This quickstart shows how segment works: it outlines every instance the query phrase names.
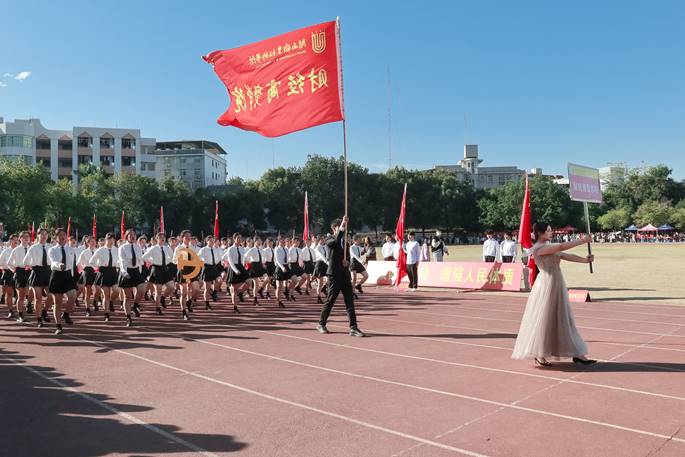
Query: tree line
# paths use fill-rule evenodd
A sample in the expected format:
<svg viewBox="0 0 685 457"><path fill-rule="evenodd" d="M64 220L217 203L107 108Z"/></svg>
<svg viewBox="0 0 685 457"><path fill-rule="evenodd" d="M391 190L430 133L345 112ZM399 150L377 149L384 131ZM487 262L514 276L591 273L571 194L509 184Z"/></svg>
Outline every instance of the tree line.
<svg viewBox="0 0 685 457"><path fill-rule="evenodd" d="M129 174L105 175L101 169L86 165L79 170L79 188L75 191L68 180L52 181L46 167L13 161L0 161L0 222L4 222L6 233L24 229L31 223L48 227L63 226L71 216L73 230L83 234L90 233L93 214L97 219L98 234L118 230L122 209L127 227L134 227L149 233L159 225L159 208L164 207L166 233L190 229L196 234L212 232L215 202L219 202L219 223L222 235L239 231L245 234L270 231L288 234L303 231L304 192L308 194L311 230L317 233L325 232L331 220L343 215L343 159L311 155L302 167L272 168L255 180L231 179L226 185L201 188L192 193L183 181L168 179L158 182L151 178ZM398 166L383 173L371 173L361 165L350 163L348 168L349 182L349 213L352 230L372 232L393 231L397 220L404 183L408 185L406 226L421 231L438 229L455 234L472 234L486 229L517 230L524 190L524 182L513 182L489 191L475 190L469 182L460 181L455 174L441 170L410 170ZM645 170L632 170L624 181L612 184L606 189L603 205L591 205L591 222L595 228L622 229L629 223L671 223L685 229L685 185L670 178L671 170L663 165ZM549 177L530 177L533 220L543 220L555 226L571 225L580 228L584 225L582 205L570 200L567 188L557 185Z"/></svg>

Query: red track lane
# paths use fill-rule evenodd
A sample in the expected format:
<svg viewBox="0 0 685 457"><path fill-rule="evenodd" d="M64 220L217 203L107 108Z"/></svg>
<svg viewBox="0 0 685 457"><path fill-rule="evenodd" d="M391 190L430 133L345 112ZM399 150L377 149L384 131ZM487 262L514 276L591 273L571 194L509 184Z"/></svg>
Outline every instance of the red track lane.
<svg viewBox="0 0 685 457"><path fill-rule="evenodd" d="M123 328L120 316L109 324L77 314L76 325L57 338L47 329L0 320L0 364L2 380L0 438L11 456L61 455L68 456L150 455L337 456L430 456L463 455L506 456L685 456L685 307L601 302L573 305L580 330L593 356L606 361L586 370L564 361L547 370L534 369L529 361L514 361L510 357L526 298L521 296L426 291L412 293L370 288L357 304L361 327L372 336L364 339L348 337L343 306L336 307L329 328L335 333L322 336L313 330L320 308L308 296L280 311L267 301L259 308L244 304L240 316L229 312L225 299L212 311L196 310L190 323L178 320L178 312L169 308L166 316L152 316L149 304L134 328Z"/></svg>

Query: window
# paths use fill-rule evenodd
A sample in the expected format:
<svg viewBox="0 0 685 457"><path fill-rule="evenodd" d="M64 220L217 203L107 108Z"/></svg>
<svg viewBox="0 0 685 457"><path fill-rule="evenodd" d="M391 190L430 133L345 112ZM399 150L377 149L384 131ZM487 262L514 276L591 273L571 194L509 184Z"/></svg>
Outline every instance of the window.
<svg viewBox="0 0 685 457"><path fill-rule="evenodd" d="M501 175L498 178L498 183L499 185L503 185L507 182L508 178L507 176Z"/></svg>
<svg viewBox="0 0 685 457"><path fill-rule="evenodd" d="M104 166L112 166L114 161L114 158L111 156L101 156L101 164Z"/></svg>
<svg viewBox="0 0 685 457"><path fill-rule="evenodd" d="M185 169L181 169L180 172L180 176L185 177L186 175L186 171Z"/></svg>
<svg viewBox="0 0 685 457"><path fill-rule="evenodd" d="M127 149L135 149L136 145L136 141L135 139L127 138L123 138L122 141L122 148Z"/></svg>
<svg viewBox="0 0 685 457"><path fill-rule="evenodd" d="M72 168L72 160L70 159L61 159L59 160L58 161L58 166L64 168Z"/></svg>
<svg viewBox="0 0 685 457"><path fill-rule="evenodd" d="M100 138L100 147L106 149L112 149L114 146L114 140L111 138Z"/></svg>
<svg viewBox="0 0 685 457"><path fill-rule="evenodd" d="M36 141L36 149L39 150L50 150L50 140L43 139L39 139L37 140Z"/></svg>
<svg viewBox="0 0 685 457"><path fill-rule="evenodd" d="M487 178L488 185L489 184L493 184L494 180L494 177L491 175L490 174Z"/></svg>
<svg viewBox="0 0 685 457"><path fill-rule="evenodd" d="M135 166L135 157L127 157L125 156L121 158L122 162L122 166Z"/></svg>
<svg viewBox="0 0 685 457"><path fill-rule="evenodd" d="M156 167L156 163L154 162L141 162L141 170L144 171L155 171Z"/></svg>
<svg viewBox="0 0 685 457"><path fill-rule="evenodd" d="M42 158L38 160L37 159L37 163L42 163L46 168L50 168L51 166L51 162L49 158Z"/></svg>
<svg viewBox="0 0 685 457"><path fill-rule="evenodd" d="M72 141L59 140L58 143L58 149L61 150L72 150Z"/></svg>
<svg viewBox="0 0 685 457"><path fill-rule="evenodd" d="M195 168L195 173L194 173L196 177L200 177L201 175L201 169L197 168Z"/></svg>
<svg viewBox="0 0 685 457"><path fill-rule="evenodd" d="M29 136L19 135L0 135L0 147L18 147L25 148L29 149L33 147L33 137Z"/></svg>
<svg viewBox="0 0 685 457"><path fill-rule="evenodd" d="M90 164L92 161L92 156L88 155L78 155L78 163L81 164Z"/></svg>
<svg viewBox="0 0 685 457"><path fill-rule="evenodd" d="M81 148L92 148L92 139L91 137L83 136L84 137L80 136L77 141L78 141L78 147Z"/></svg>

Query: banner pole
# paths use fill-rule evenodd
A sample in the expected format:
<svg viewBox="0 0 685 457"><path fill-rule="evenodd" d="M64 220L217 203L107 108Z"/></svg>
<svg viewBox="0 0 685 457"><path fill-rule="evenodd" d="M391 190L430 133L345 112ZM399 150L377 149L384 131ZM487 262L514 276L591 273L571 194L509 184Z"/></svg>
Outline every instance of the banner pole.
<svg viewBox="0 0 685 457"><path fill-rule="evenodd" d="M343 132L343 144L344 166L344 215L349 217L348 212L348 198L349 200L348 191L348 157L347 153L346 130L346 123L345 119L342 120ZM348 227L346 223L345 228L345 234L344 232L345 241L344 245L346 246L347 240L347 235ZM344 259L347 260L347 249L344 249Z"/></svg>
<svg viewBox="0 0 685 457"><path fill-rule="evenodd" d="M584 206L584 211L586 222L587 233L590 237L591 235L591 231L590 227L589 214L588 204L585 200L585 202L583 202ZM588 251L588 255L592 255L591 247L591 243L587 244ZM593 265L591 261L588 265L589 265L590 272L592 275L593 271Z"/></svg>

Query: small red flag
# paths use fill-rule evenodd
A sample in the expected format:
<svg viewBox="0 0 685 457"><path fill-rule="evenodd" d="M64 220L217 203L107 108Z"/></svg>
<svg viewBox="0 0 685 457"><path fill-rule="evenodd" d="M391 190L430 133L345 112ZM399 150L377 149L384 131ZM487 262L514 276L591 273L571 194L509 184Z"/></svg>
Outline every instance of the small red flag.
<svg viewBox="0 0 685 457"><path fill-rule="evenodd" d="M165 233L164 214L163 206L160 206L160 231L161 233Z"/></svg>
<svg viewBox="0 0 685 457"><path fill-rule="evenodd" d="M533 245L531 237L531 216L529 183L527 173L526 176L524 198L522 208L518 239L523 249L530 249ZM529 280L531 287L534 283L536 278L536 265L533 256L529 256L527 266L529 269Z"/></svg>
<svg viewBox="0 0 685 457"><path fill-rule="evenodd" d="M97 215L93 214L92 225L92 236L95 241L97 241L97 233L96 216Z"/></svg>
<svg viewBox="0 0 685 457"><path fill-rule="evenodd" d="M31 227L31 242L33 243L35 240L35 222L32 222Z"/></svg>
<svg viewBox="0 0 685 457"><path fill-rule="evenodd" d="M218 204L218 200L216 200L215 203L215 211L214 228L214 232L213 234L215 239L219 238L219 225Z"/></svg>
<svg viewBox="0 0 685 457"><path fill-rule="evenodd" d="M306 241L309 239L309 224L308 203L308 197L307 192L305 192L304 207L304 221L303 236L303 240Z"/></svg>
<svg viewBox="0 0 685 457"><path fill-rule="evenodd" d="M344 120L341 58L338 21L331 21L290 32L258 42L227 50L214 51L202 58L213 66L215 72L227 88L231 101L228 110L217 119L219 124L257 132L268 137L276 137L322 124Z"/></svg>
<svg viewBox="0 0 685 457"><path fill-rule="evenodd" d="M399 251L397 262L397 276L395 280L395 286L399 286L403 277L407 275L406 262L406 254L403 248L403 240L405 228L406 202L407 185L405 183L401 206L401 209L396 228L396 233L397 241L399 244Z"/></svg>
<svg viewBox="0 0 685 457"><path fill-rule="evenodd" d="M71 218L69 215L68 220L66 235L68 239L70 237L71 223Z"/></svg>
<svg viewBox="0 0 685 457"><path fill-rule="evenodd" d="M125 212L123 209L121 214L120 233L121 231L120 238L122 239L124 238L125 228Z"/></svg>

